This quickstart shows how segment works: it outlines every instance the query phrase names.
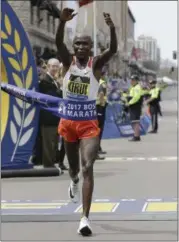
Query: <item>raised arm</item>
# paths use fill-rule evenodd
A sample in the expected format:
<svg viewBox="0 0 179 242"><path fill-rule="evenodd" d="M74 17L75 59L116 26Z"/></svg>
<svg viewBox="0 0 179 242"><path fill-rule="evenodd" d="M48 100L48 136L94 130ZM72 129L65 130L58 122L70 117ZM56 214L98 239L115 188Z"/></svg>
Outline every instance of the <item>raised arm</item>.
<svg viewBox="0 0 179 242"><path fill-rule="evenodd" d="M61 21L60 22L57 30L56 37L56 44L58 52L58 56L60 57L60 61L62 62L64 67L69 67L71 62L71 58L69 50L67 48L66 44L64 42L64 35L65 23L67 22Z"/></svg>
<svg viewBox="0 0 179 242"><path fill-rule="evenodd" d="M67 68L70 66L72 59L69 50L68 51L67 47L64 42L64 34L65 26L66 22L72 19L77 14L74 14L74 10L72 9L66 8L64 9L63 9L60 15L60 22L57 30L56 37L56 44L58 52L58 54L64 67Z"/></svg>
<svg viewBox="0 0 179 242"><path fill-rule="evenodd" d="M112 20L111 19L110 14L104 13L103 13L106 24L109 26L110 32L110 45L108 49L103 52L103 53L98 56L97 56L96 60L94 64L94 70L101 70L104 65L108 62L117 51L117 45L118 47L116 32L114 24Z"/></svg>

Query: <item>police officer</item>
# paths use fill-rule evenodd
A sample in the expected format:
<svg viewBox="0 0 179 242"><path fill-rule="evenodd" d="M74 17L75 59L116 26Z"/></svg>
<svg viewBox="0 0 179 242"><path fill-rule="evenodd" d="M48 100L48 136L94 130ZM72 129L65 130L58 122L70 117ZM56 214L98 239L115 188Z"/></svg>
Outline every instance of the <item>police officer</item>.
<svg viewBox="0 0 179 242"><path fill-rule="evenodd" d="M158 108L158 112L160 116L163 116L160 104L160 102L163 100L161 99L162 91L167 87L169 86L166 84L162 84L164 85L158 86L159 90L159 97Z"/></svg>
<svg viewBox="0 0 179 242"><path fill-rule="evenodd" d="M134 131L134 135L132 139L129 140L131 141L139 141L141 140L140 135L140 119L142 107L142 102L143 96L142 89L139 83L139 79L138 75L132 75L131 78L131 87L129 91L128 103L127 105L129 108L130 119L131 121L132 127Z"/></svg>
<svg viewBox="0 0 179 242"><path fill-rule="evenodd" d="M150 98L148 99L146 103L150 106L149 107L151 117L152 125L152 130L148 133L157 133L158 129L158 115L160 111L159 109L160 105L159 106L160 98L160 88L156 86L157 82L154 80L150 80L152 81L149 81L150 86L150 90L149 95L150 93Z"/></svg>
<svg viewBox="0 0 179 242"><path fill-rule="evenodd" d="M121 96L122 108L122 122L126 122L127 120L127 115L129 111L128 103L129 91L128 89L125 89L120 92Z"/></svg>
<svg viewBox="0 0 179 242"><path fill-rule="evenodd" d="M99 126L100 130L99 141L100 139L99 150L99 154L106 154L106 152L102 150L101 145L101 141L104 128L105 120L106 111L107 103L107 85L104 74L103 72L102 77L100 80L100 83L99 88L98 95L97 99L96 104L98 119Z"/></svg>
<svg viewBox="0 0 179 242"><path fill-rule="evenodd" d="M143 99L144 101L150 97L149 91L150 93L150 88L148 87L142 87L142 93Z"/></svg>

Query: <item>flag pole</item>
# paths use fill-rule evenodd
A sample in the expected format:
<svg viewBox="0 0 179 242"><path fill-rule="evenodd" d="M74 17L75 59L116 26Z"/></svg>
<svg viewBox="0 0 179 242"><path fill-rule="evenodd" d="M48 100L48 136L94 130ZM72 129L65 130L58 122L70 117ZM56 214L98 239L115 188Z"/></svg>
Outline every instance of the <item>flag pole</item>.
<svg viewBox="0 0 179 242"><path fill-rule="evenodd" d="M97 54L97 33L96 18L96 2L97 1L93 0L93 46L94 50L93 53L94 51L94 56L98 55Z"/></svg>

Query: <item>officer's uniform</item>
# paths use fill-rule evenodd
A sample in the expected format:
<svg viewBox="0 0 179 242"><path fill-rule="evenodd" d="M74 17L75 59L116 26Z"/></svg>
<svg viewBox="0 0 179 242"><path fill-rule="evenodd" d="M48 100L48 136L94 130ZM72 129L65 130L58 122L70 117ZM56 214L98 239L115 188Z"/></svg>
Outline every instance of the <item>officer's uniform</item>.
<svg viewBox="0 0 179 242"><path fill-rule="evenodd" d="M161 100L162 102L161 97L162 91L169 85L165 84L163 85L158 87L159 89L159 97L158 108L158 112L160 116L164 116L162 114L162 112L160 104Z"/></svg>
<svg viewBox="0 0 179 242"><path fill-rule="evenodd" d="M99 83L100 84L99 88L98 95L97 99L96 104L98 119L98 120L100 131L99 140L100 138L100 145L99 152L102 152L101 145L101 140L104 128L105 121L105 117L107 104L107 90L106 81L102 79L101 79ZM99 95L101 92L105 95L104 96L102 100L101 101ZM105 153L104 151L103 153Z"/></svg>
<svg viewBox="0 0 179 242"><path fill-rule="evenodd" d="M127 115L129 111L129 109L127 105L128 104L128 100L129 94L127 90L125 90L121 92L121 96L122 108L122 122L125 122L127 117Z"/></svg>
<svg viewBox="0 0 179 242"><path fill-rule="evenodd" d="M152 131L150 132L154 133L157 133L158 129L158 116L159 110L160 94L160 88L155 86L151 88L150 93L149 91L151 101L149 103L149 107L151 116L152 126ZM152 81L154 82L151 82L151 84L155 84L156 82Z"/></svg>
<svg viewBox="0 0 179 242"><path fill-rule="evenodd" d="M143 100L145 100L149 98L150 97L149 90L147 89L142 88L142 92Z"/></svg>
<svg viewBox="0 0 179 242"><path fill-rule="evenodd" d="M121 94L121 100L125 103L127 103L128 102L128 98L129 94L127 91L123 91Z"/></svg>
<svg viewBox="0 0 179 242"><path fill-rule="evenodd" d="M140 122L141 111L142 107L142 101L143 97L142 93L142 89L140 85L141 84L136 84L136 85L131 87L130 89L129 96L129 101L128 106L129 104L129 109L130 119L132 123L139 122Z"/></svg>

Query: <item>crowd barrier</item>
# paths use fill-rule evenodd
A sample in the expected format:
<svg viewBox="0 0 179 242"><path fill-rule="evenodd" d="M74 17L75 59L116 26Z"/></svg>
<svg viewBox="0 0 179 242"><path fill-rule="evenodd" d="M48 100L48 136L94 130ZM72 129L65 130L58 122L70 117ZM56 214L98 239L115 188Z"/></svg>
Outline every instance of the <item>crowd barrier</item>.
<svg viewBox="0 0 179 242"><path fill-rule="evenodd" d="M106 120L103 135L103 139L109 139L129 137L133 136L134 133L130 122L129 115L129 114L123 112L123 105L121 101L121 95L119 90L124 90L128 89L130 85L130 81L123 81L119 82L118 80L110 78L107 85L108 93L108 104L106 112ZM147 107L143 107L141 120L140 121L140 129L141 135L145 135L147 132L151 123L150 116L148 113L148 109Z"/></svg>
<svg viewBox="0 0 179 242"><path fill-rule="evenodd" d="M34 146L38 129L38 118L39 112L38 108L33 105L26 103L3 92L1 92L2 97L1 118L1 171L1 178L25 176L57 176L63 173L58 169L34 169L33 165L31 162ZM38 78L36 66L32 50L26 33L21 23L13 10L7 1L2 1L1 6L1 81L14 85L18 87L34 90L38 90ZM121 109L122 107L115 98L118 88L115 80L110 80L111 90L111 97L109 96L114 102L108 105L106 116L106 121L103 138L117 138L131 136L133 133L130 123L128 119L121 121ZM141 120L141 133L145 134L150 124L150 120L148 116L144 115Z"/></svg>
<svg viewBox="0 0 179 242"><path fill-rule="evenodd" d="M125 117L123 117L122 108L122 104L116 103L111 103L113 104L109 104L106 111L106 120L103 135L103 139L109 139L122 138L129 137L133 136L134 133L130 122L128 114L125 114ZM151 123L151 121L150 117L147 113L147 111L144 111L140 121L140 129L141 135L146 135L147 132Z"/></svg>

